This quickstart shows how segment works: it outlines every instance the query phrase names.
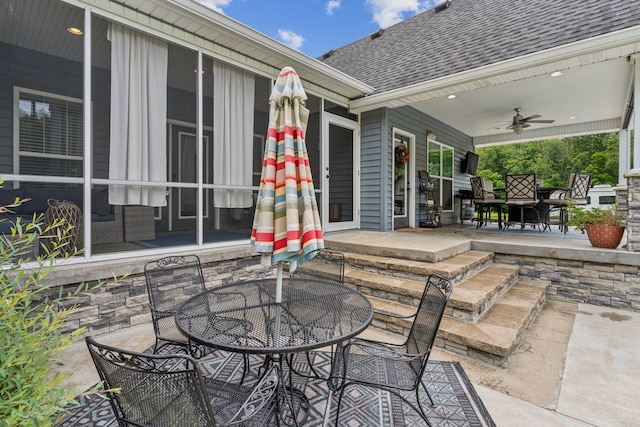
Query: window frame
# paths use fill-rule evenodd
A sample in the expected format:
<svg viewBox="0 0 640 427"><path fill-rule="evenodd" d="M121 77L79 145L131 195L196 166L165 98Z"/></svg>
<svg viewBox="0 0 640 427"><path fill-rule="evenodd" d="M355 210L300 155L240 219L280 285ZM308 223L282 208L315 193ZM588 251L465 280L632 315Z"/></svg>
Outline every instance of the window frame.
<svg viewBox="0 0 640 427"><path fill-rule="evenodd" d="M84 159L85 155L83 135L83 130L79 142L79 148L82 154L78 155L40 152L21 150L20 119L20 102L22 98L22 94L45 97L59 101L76 103L80 105L78 117L83 128L85 127L84 118L84 103L83 99L71 97L50 92L37 90L19 86L14 86L13 123L14 129L13 136L13 172L17 175L36 175L20 172L21 158L25 157L36 158L53 158L61 160L67 160L80 162L80 168L81 174L74 178L79 178L83 176ZM55 175L46 174L41 176L55 176ZM58 176L71 177L66 175L60 175Z"/></svg>
<svg viewBox="0 0 640 427"><path fill-rule="evenodd" d="M430 178L436 181L435 186L437 190L438 199L437 204L441 206L444 212L453 212L455 208L454 193L455 171L454 165L455 153L455 149L449 145L436 141L435 139L429 138L427 141L427 158L426 165ZM437 145L439 148L439 156L440 160L438 165L439 169L438 171L432 171L430 160L431 151L431 144ZM451 151L451 165L450 163L451 176L445 176L444 173L445 169L444 164L444 151ZM444 207L443 202L444 198L444 183L446 180L450 185L451 193L449 199L451 202L451 206Z"/></svg>

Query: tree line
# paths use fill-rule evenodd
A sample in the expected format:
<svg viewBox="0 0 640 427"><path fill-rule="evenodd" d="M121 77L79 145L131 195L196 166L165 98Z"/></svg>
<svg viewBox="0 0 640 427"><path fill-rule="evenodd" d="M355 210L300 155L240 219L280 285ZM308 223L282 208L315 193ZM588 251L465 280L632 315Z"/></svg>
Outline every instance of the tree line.
<svg viewBox="0 0 640 427"><path fill-rule="evenodd" d="M560 187L566 185L569 174L575 172L592 173L592 185L606 184L617 185L618 181L619 133L605 133L581 136L479 148L475 151L479 156L479 162L476 175L492 180L495 188L503 188L505 174L535 173L536 180L544 180L544 186Z"/></svg>

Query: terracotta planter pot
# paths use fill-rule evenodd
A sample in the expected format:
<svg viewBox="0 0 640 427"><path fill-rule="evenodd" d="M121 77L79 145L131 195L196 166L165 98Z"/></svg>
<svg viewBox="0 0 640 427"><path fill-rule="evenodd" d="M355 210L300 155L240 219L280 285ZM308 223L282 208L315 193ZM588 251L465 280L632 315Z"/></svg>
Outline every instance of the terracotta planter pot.
<svg viewBox="0 0 640 427"><path fill-rule="evenodd" d="M587 232L588 238L593 247L614 249L618 247L625 231L625 226L604 226L586 225L585 227Z"/></svg>

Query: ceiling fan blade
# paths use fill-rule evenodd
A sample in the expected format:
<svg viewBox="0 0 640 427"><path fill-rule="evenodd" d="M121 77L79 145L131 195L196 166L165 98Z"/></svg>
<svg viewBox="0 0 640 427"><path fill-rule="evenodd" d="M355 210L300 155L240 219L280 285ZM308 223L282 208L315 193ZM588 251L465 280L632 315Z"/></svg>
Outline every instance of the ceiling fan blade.
<svg viewBox="0 0 640 427"><path fill-rule="evenodd" d="M533 115L531 116L530 116L526 118L522 119L522 121L527 121L541 117L543 116L537 115Z"/></svg>
<svg viewBox="0 0 640 427"><path fill-rule="evenodd" d="M552 123L556 120L528 120L530 121L525 121L528 123Z"/></svg>

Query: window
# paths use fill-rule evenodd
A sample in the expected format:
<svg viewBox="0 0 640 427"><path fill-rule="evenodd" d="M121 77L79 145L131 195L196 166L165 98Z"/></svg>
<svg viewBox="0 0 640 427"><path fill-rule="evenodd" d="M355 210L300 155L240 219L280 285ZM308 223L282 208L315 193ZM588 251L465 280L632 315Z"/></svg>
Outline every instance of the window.
<svg viewBox="0 0 640 427"><path fill-rule="evenodd" d="M427 166L430 176L433 180L436 200L436 204L441 205L444 211L453 211L454 197L453 190L454 152L453 148L449 147L434 140L428 138L427 143Z"/></svg>
<svg viewBox="0 0 640 427"><path fill-rule="evenodd" d="M16 87L17 111L14 116L18 122L17 149L19 158L14 168L16 174L61 176L72 177L81 177L83 173L83 109L82 100L70 98L42 92L30 91Z"/></svg>

